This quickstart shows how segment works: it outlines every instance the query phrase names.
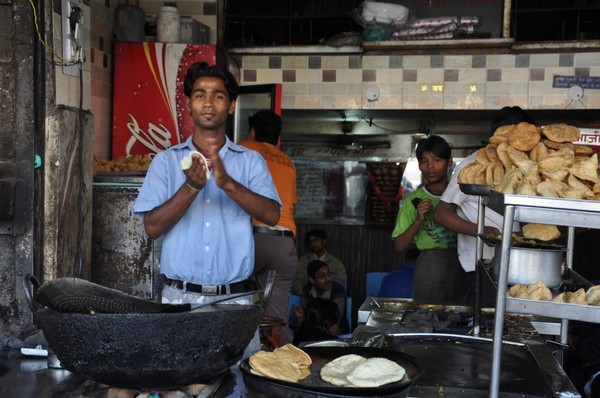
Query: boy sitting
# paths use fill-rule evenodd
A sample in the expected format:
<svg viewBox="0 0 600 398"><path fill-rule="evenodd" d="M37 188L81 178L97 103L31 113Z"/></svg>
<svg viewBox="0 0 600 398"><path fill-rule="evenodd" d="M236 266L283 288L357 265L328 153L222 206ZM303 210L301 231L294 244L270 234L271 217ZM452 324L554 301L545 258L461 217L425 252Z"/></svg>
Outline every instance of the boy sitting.
<svg viewBox="0 0 600 398"><path fill-rule="evenodd" d="M339 309L341 316L339 323L340 333L345 334L350 333L348 320L345 315L346 298L347 298L345 290L343 286L333 280L334 275L329 269L328 264L320 260L312 260L307 266L308 281L304 286L302 292L302 299L303 301L302 308L294 307L294 314L300 323L304 320L304 309L312 299L317 298L327 299L335 302Z"/></svg>

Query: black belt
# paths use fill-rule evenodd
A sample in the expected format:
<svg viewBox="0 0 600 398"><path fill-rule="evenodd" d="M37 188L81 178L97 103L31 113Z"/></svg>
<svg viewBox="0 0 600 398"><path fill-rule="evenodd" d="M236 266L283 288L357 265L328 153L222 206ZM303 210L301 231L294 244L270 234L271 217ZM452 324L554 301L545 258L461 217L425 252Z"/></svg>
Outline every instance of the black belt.
<svg viewBox="0 0 600 398"><path fill-rule="evenodd" d="M258 226L254 226L253 228L254 232L271 235L275 236L286 237L292 237L294 236L292 231L288 230L280 230L274 229Z"/></svg>
<svg viewBox="0 0 600 398"><path fill-rule="evenodd" d="M183 281L166 278L166 284L170 286L182 290L207 295L222 295L249 292L257 289L254 281L249 279L227 285L199 285Z"/></svg>

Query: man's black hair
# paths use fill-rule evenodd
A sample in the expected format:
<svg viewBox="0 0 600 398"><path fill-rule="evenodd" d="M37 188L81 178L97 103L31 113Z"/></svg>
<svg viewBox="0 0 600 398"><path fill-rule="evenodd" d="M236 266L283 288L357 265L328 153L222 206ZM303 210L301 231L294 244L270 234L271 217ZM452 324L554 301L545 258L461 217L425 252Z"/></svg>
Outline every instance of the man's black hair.
<svg viewBox="0 0 600 398"><path fill-rule="evenodd" d="M184 94L189 98L191 97L193 86L196 80L203 77L216 78L222 79L226 88L230 101L234 101L237 99L238 91L238 85L236 79L228 70L216 65L210 65L205 62L196 62L189 67L184 80Z"/></svg>
<svg viewBox="0 0 600 398"><path fill-rule="evenodd" d="M282 121L280 116L269 110L260 110L248 118L249 127L255 130L256 141L261 142L266 142L276 146L280 136L282 128Z"/></svg>
<svg viewBox="0 0 600 398"><path fill-rule="evenodd" d="M308 231L305 236L306 242L308 242L310 237L312 236L325 240L327 239L327 236L325 231L321 229L313 229L309 231Z"/></svg>
<svg viewBox="0 0 600 398"><path fill-rule="evenodd" d="M490 135L493 135L496 129L502 126L506 125L510 125L517 124L521 122L526 122L531 124L536 125L534 119L524 110L518 106L504 106L500 111L498 115L492 119Z"/></svg>
<svg viewBox="0 0 600 398"><path fill-rule="evenodd" d="M307 268L307 275L310 277L314 278L318 270L324 267L328 267L328 264L321 260L315 259L308 263Z"/></svg>
<svg viewBox="0 0 600 398"><path fill-rule="evenodd" d="M422 139L417 143L416 150L416 156L418 160L421 160L423 153L426 151L433 153L434 155L438 157L446 160L451 159L452 155L451 148L445 139L440 136L432 135L432 136Z"/></svg>

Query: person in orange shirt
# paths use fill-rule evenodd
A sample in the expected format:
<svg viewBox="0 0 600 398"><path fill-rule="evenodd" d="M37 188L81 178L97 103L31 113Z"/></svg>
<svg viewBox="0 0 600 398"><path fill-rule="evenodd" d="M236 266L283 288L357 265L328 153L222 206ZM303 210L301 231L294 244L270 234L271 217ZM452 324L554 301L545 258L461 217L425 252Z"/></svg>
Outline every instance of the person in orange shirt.
<svg viewBox="0 0 600 398"><path fill-rule="evenodd" d="M271 297L264 311L265 316L270 316L282 319L287 324L282 328L281 339L281 344L291 343L293 339L293 333L288 324L288 304L292 283L296 270L298 260L295 242L296 228L294 217L296 205L298 201L296 187L296 168L292 161L279 147L282 128L282 122L280 116L269 110L260 110L249 117L249 129L246 139L240 142L241 145L259 152L265 159L283 206L278 224L272 227L253 219L254 230L255 252L254 275L260 288L264 288L270 270L276 270L276 275Z"/></svg>

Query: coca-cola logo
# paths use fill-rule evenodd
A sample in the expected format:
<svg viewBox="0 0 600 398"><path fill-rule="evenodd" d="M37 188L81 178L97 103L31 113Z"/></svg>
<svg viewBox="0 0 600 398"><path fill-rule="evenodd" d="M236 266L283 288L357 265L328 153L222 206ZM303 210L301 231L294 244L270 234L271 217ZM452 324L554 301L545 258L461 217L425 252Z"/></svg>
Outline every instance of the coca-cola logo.
<svg viewBox="0 0 600 398"><path fill-rule="evenodd" d="M127 127L131 135L126 145L126 152L127 156L131 155L132 149L136 143L139 143L153 153L157 153L171 147L171 142L172 134L167 127L162 124L157 125L153 123L149 122L147 132L140 127L135 117L131 113L127 113L131 121L127 123Z"/></svg>

